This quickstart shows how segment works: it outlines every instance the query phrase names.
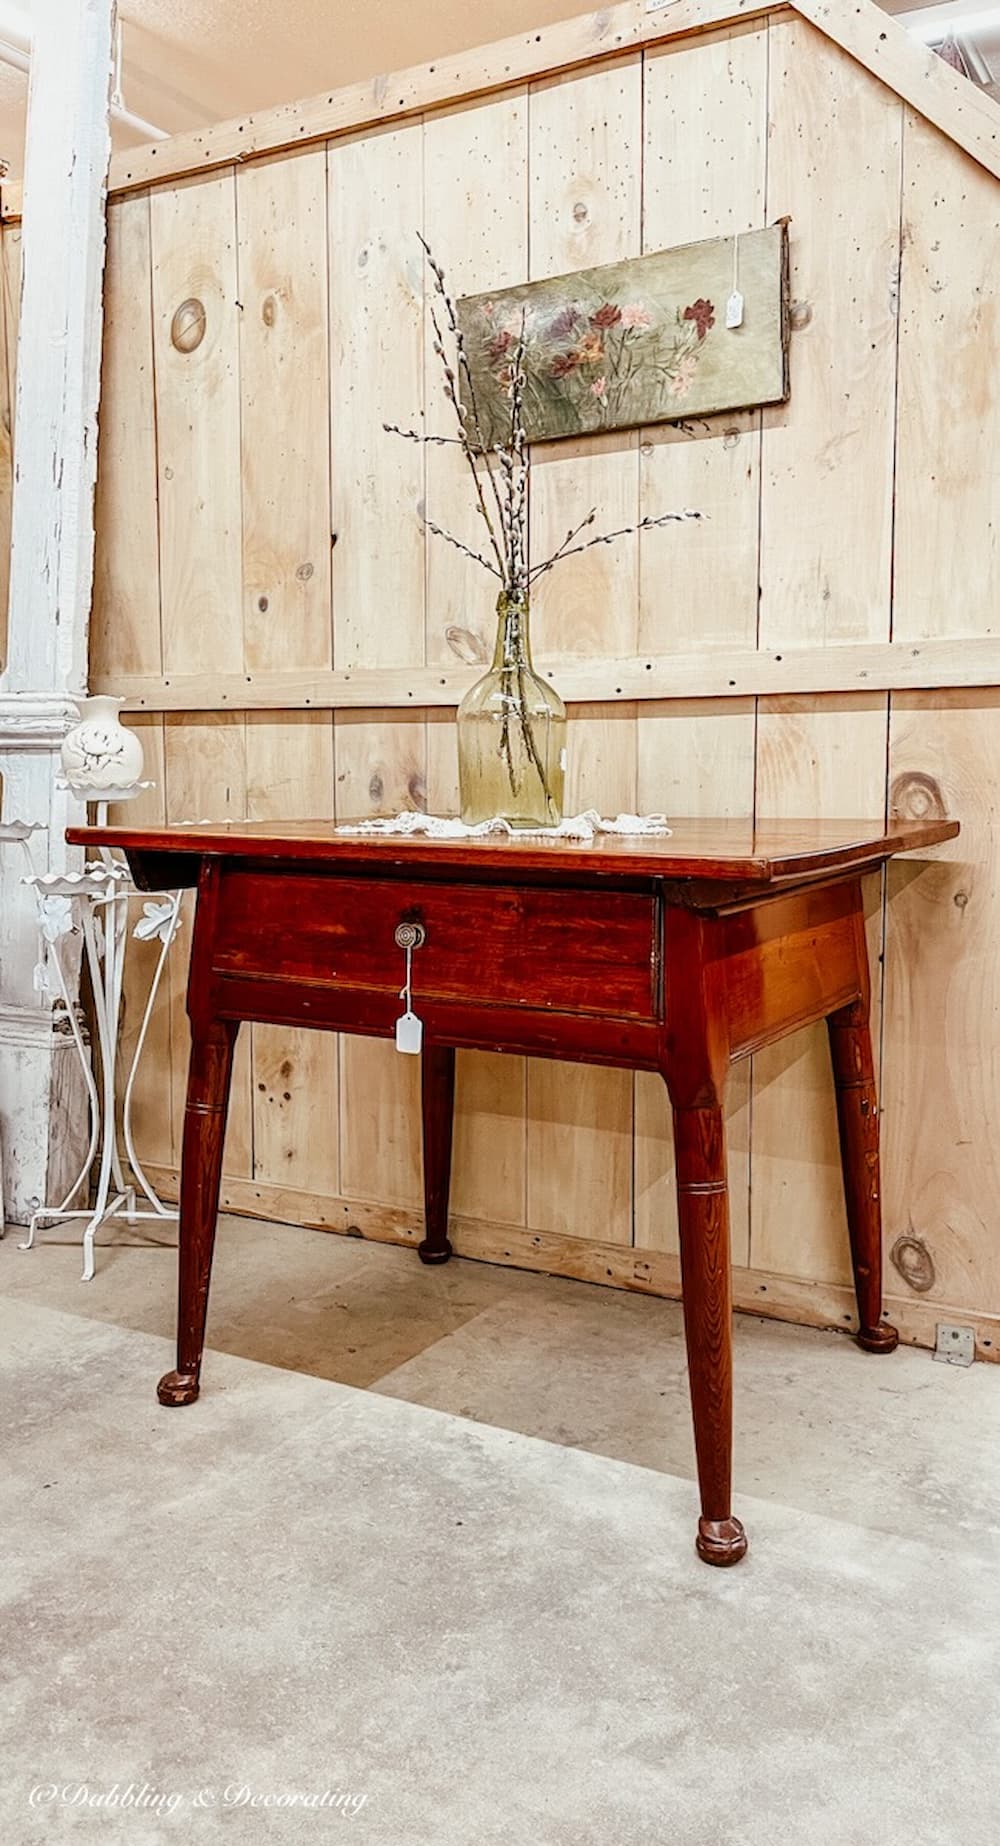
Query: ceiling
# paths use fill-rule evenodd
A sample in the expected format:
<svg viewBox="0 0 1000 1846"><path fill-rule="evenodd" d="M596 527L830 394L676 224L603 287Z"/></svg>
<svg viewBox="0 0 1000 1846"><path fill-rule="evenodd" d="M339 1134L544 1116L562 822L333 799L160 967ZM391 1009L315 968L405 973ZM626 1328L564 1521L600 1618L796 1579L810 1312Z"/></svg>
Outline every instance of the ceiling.
<svg viewBox="0 0 1000 1846"><path fill-rule="evenodd" d="M587 0L503 0L500 7L477 0L287 0L277 7L272 0L119 0L119 17L123 23L123 97L129 111L172 133L257 110L469 48L500 36L511 36L585 11ZM0 63L0 154L16 179L22 171L27 75ZM4 20L24 22L40 0L0 1L0 40L4 37ZM118 121L112 130L116 147L134 146L149 137ZM911 10L922 0L884 0L888 12ZM987 5L989 0L954 0L955 12ZM1000 33L996 34L996 67L1000 71Z"/></svg>

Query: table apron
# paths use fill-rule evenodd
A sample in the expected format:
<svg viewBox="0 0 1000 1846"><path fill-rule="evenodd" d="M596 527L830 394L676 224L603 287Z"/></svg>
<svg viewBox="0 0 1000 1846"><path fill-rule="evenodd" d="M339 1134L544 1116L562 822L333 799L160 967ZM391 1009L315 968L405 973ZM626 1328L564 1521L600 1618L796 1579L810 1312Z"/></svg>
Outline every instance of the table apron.
<svg viewBox="0 0 1000 1846"><path fill-rule="evenodd" d="M638 1069L660 1069L662 1062L662 1025L654 1023L511 1006L417 999L413 1002L424 1026L424 1042ZM207 993L207 1013L210 1017L392 1038L403 1005L393 993L335 983L231 975L215 971Z"/></svg>
<svg viewBox="0 0 1000 1846"><path fill-rule="evenodd" d="M714 951L723 970L730 1054L733 1059L741 1058L860 999L868 999L868 971L862 894L859 881L853 878L817 889L804 889L717 920Z"/></svg>

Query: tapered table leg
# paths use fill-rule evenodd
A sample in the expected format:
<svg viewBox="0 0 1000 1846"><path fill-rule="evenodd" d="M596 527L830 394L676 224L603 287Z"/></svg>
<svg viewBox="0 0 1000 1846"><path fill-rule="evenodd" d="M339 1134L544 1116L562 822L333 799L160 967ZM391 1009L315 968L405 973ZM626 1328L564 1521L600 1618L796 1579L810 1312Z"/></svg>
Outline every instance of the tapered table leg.
<svg viewBox="0 0 1000 1846"><path fill-rule="evenodd" d="M158 1386L159 1402L169 1406L191 1403L198 1395L221 1176L223 1151L237 1022L215 1022L206 1031L194 1031L191 1047L183 1137L179 1219L179 1267L177 1369L164 1375Z"/></svg>
<svg viewBox="0 0 1000 1846"><path fill-rule="evenodd" d="M898 1344L898 1330L882 1320L882 1233L879 1146L879 1118L867 1004L860 1000L831 1014L827 1021L836 1092L842 1169L859 1321L858 1344L871 1352L891 1352Z"/></svg>
<svg viewBox="0 0 1000 1846"><path fill-rule="evenodd" d="M448 1211L452 1144L455 1077L455 1049L432 1044L422 1051L422 1106L425 1218L425 1237L418 1247L418 1254L425 1264L445 1263L453 1253L448 1236Z"/></svg>
<svg viewBox="0 0 1000 1846"><path fill-rule="evenodd" d="M747 1552L747 1540L742 1523L731 1513L732 1432L732 1310L729 1237L729 1216L724 1123L720 1106L673 1109L684 1318L701 1508L696 1546L700 1558L715 1566L736 1564Z"/></svg>

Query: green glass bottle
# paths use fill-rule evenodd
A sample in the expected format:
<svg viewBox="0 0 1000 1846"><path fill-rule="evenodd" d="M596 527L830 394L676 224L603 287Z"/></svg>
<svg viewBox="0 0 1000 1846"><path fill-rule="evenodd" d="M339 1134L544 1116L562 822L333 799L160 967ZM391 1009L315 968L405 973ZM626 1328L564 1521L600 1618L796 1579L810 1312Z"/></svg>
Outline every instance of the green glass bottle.
<svg viewBox="0 0 1000 1846"><path fill-rule="evenodd" d="M528 598L503 590L497 602L497 638L491 667L463 698L457 714L461 817L469 825L502 816L514 827L548 827L558 825L562 818L566 752L566 711L556 691L533 671L530 651Z"/></svg>

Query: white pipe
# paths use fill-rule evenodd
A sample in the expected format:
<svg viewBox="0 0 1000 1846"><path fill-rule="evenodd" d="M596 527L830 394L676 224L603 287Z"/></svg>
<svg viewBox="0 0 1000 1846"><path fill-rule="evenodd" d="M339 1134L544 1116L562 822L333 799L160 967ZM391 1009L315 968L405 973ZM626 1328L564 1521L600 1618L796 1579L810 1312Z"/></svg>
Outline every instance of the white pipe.
<svg viewBox="0 0 1000 1846"><path fill-rule="evenodd" d="M0 4L0 62L26 73L30 71L31 22L29 18L18 9L5 4ZM169 139L169 132L126 109L121 96L118 76L115 90L110 103L110 114L113 119L143 135L146 140Z"/></svg>

